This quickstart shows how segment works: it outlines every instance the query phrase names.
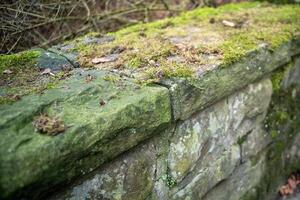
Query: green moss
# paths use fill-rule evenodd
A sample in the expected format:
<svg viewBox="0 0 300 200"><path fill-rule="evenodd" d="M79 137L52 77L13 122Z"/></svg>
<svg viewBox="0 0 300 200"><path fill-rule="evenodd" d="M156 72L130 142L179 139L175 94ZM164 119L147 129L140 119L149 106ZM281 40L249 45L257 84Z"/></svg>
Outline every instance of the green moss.
<svg viewBox="0 0 300 200"><path fill-rule="evenodd" d="M19 99L22 95L30 93L32 86L34 89L33 83L36 79L39 73L38 69L34 66L36 62L36 58L40 55L40 51L35 51L27 51L16 54L10 55L0 55L0 87L2 94L0 98L0 104L4 104L13 102ZM11 72L10 74L4 73L5 70L10 70Z"/></svg>
<svg viewBox="0 0 300 200"><path fill-rule="evenodd" d="M159 67L154 67L147 69L146 74L147 78L154 79L158 79L164 77L176 77L187 78L192 76L193 74L193 70L188 66L183 64L173 63L169 63L165 64L162 64L162 66L158 68Z"/></svg>
<svg viewBox="0 0 300 200"><path fill-rule="evenodd" d="M108 82L114 83L118 82L120 79L120 77L113 75L106 75L106 77L105 75L103 79L106 81L110 81Z"/></svg>
<svg viewBox="0 0 300 200"><path fill-rule="evenodd" d="M0 96L0 105L5 104L9 104L13 102L14 102L14 100L6 96L4 97Z"/></svg>
<svg viewBox="0 0 300 200"><path fill-rule="evenodd" d="M296 3L296 1L292 0L267 0L267 2L269 2L277 4L285 4ZM258 0L262 2L266 0Z"/></svg>
<svg viewBox="0 0 300 200"><path fill-rule="evenodd" d="M15 70L21 70L21 68L32 67L35 63L36 60L35 60L40 54L40 52L39 51L35 51L31 50L33 51L27 51L16 54L8 55L0 55L0 74L2 74L4 70L9 69L12 71Z"/></svg>
<svg viewBox="0 0 300 200"><path fill-rule="evenodd" d="M70 74L64 72L60 72L52 76L47 78L41 76L39 71L35 68L29 67L25 67L20 69L12 76L2 76L3 81L4 79L4 85L1 85L0 88L3 93L0 97L0 104L9 104L19 100L23 96L31 94L38 94L42 92L47 89L52 89L56 88L59 83L63 80L67 78ZM5 84L8 80L10 84Z"/></svg>
<svg viewBox="0 0 300 200"><path fill-rule="evenodd" d="M271 4L256 2L245 2L237 4L230 4L216 8L204 8L182 13L176 17L145 24L137 24L109 34L115 37L114 41L101 45L84 45L80 42L75 42L75 48L79 53L79 61L83 67L93 67L91 60L96 57L104 56L111 53L116 47L122 47L126 49L120 54L118 61L111 63L109 67L121 69L128 68L138 70L150 79L152 79L156 73L161 71L168 76L177 76L181 77L192 76L200 66L217 65L228 66L244 57L249 53L258 49L262 43L270 50L274 50L291 39L300 37L300 6L292 5L276 6ZM170 66L171 71L164 65L172 65L174 62L167 62L167 58L172 55L179 56L186 60L182 65L189 66L190 70L185 67L176 67ZM221 23L224 19L241 25L240 28L228 27ZM179 44L169 39L178 37ZM155 61L157 69L153 69L153 61ZM185 37L192 38L190 41L184 41ZM207 59L211 54L215 59ZM214 17L214 23L209 22ZM180 43L180 38L182 38L183 44ZM198 51L203 48L205 51ZM198 31L198 34L193 33Z"/></svg>
<svg viewBox="0 0 300 200"><path fill-rule="evenodd" d="M136 68L143 67L141 66L147 64L147 62L145 60L138 56L134 56L134 57L127 60L126 62L128 67L131 68Z"/></svg>
<svg viewBox="0 0 300 200"><path fill-rule="evenodd" d="M237 61L247 54L249 51L254 50L257 46L257 41L249 34L237 33L239 34L234 35L227 40L219 46L220 50L222 51L223 57L223 64L228 65L233 63Z"/></svg>
<svg viewBox="0 0 300 200"><path fill-rule="evenodd" d="M293 120L295 112L297 112L297 108L295 111L295 108L299 107L293 102L295 102L293 98L292 99L291 91L286 91L282 89L282 82L289 70L291 70L291 67L294 66L293 62L289 64L288 64L284 67L278 69L272 74L271 78L273 89L273 98L270 106L270 110L266 118L265 123L268 131L275 140L274 136L278 136L282 135L281 130L281 126L295 120Z"/></svg>

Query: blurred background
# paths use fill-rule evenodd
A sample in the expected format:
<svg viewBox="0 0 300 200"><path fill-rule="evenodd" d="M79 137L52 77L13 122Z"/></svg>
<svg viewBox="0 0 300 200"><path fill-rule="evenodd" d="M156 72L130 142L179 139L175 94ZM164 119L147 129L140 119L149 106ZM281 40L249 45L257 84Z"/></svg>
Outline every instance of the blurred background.
<svg viewBox="0 0 300 200"><path fill-rule="evenodd" d="M193 9L197 7L208 6L217 6L226 3L241 0L2 0L0 7L0 54L7 54L15 53L33 47L40 47L45 48L88 32L93 31L104 33L116 30L122 27L138 23L143 23L176 15L183 11Z"/></svg>

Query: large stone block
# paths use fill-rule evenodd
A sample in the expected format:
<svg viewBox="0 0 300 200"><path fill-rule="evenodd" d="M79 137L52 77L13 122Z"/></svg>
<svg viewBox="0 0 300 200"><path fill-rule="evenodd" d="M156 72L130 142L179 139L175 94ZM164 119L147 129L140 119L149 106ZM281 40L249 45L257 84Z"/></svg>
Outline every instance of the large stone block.
<svg viewBox="0 0 300 200"><path fill-rule="evenodd" d="M264 117L270 101L272 92L272 86L270 80L267 79L253 84L206 109L194 115L183 122L179 123L173 136L170 141L169 164L171 174L178 184L175 188L172 189L173 199L183 199L188 198L195 199L199 199L219 182L227 178L233 173L235 168L247 160L248 157L263 149L270 141L262 129Z"/></svg>
<svg viewBox="0 0 300 200"><path fill-rule="evenodd" d="M93 170L108 160L136 145L169 125L171 118L169 95L168 90L163 87L140 87L126 78L121 78L115 74L98 71L83 72L61 84L58 88L46 91L43 95L28 95L12 105L0 105L0 127L1 131L0 152L0 196L4 198L14 193L23 197L32 196L31 189L36 189L34 195L42 191L59 183L69 181L76 176L82 175ZM57 118L63 121L66 127L66 132L54 136L42 135L36 131L32 121L42 113ZM87 77L92 77L88 82ZM26 192L21 191L26 187Z"/></svg>
<svg viewBox="0 0 300 200"><path fill-rule="evenodd" d="M96 200L100 199L119 200L127 200L164 199L168 199L168 188L166 182L167 162L166 158L168 150L168 137L171 132L171 128L161 133L160 135L155 136L144 143L119 156L110 162L89 174L88 177L77 181L70 186L64 191L53 196L48 200L62 200L66 199L73 200L78 200L91 199Z"/></svg>
<svg viewBox="0 0 300 200"><path fill-rule="evenodd" d="M243 199L243 197L248 191L255 193L257 184L259 184L260 180L265 172L267 174L265 164L266 166L265 154L262 154L259 160L254 164L249 160L241 165L235 169L233 174L229 177L221 182L217 186L212 189L201 199L204 200L238 200Z"/></svg>
<svg viewBox="0 0 300 200"><path fill-rule="evenodd" d="M171 96L174 118L183 120L187 118L197 111L205 108L223 98L231 94L235 91L244 87L253 82L262 78L267 74L287 63L291 62L291 57L299 53L300 49L298 40L293 40L277 49L273 52L271 52L267 49L263 47L250 53L238 62L230 66L223 68L217 68L205 71L199 78L181 79L183 78L174 78L163 80L163 84L167 86L171 92Z"/></svg>

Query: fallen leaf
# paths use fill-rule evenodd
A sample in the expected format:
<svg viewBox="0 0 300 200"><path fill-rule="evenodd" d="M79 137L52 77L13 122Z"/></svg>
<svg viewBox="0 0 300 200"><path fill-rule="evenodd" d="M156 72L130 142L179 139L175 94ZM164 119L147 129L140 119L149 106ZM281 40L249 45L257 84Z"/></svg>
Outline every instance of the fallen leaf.
<svg viewBox="0 0 300 200"><path fill-rule="evenodd" d="M88 74L85 78L85 82L87 83L91 82L94 78L92 75Z"/></svg>
<svg viewBox="0 0 300 200"><path fill-rule="evenodd" d="M101 97L99 101L100 106L104 106L106 103Z"/></svg>
<svg viewBox="0 0 300 200"><path fill-rule="evenodd" d="M21 96L16 94L14 95L12 95L11 98L13 101L17 101L21 99Z"/></svg>
<svg viewBox="0 0 300 200"><path fill-rule="evenodd" d="M65 127L64 123L56 118L52 118L45 114L42 114L34 120L33 124L36 129L39 133L45 134L53 136L65 131L66 127Z"/></svg>
<svg viewBox="0 0 300 200"><path fill-rule="evenodd" d="M12 74L13 72L11 70L7 69L3 71L3 74Z"/></svg>
<svg viewBox="0 0 300 200"><path fill-rule="evenodd" d="M287 180L289 181L287 181L289 186L291 187L289 188L295 189L297 185L296 180L293 175L292 177Z"/></svg>
<svg viewBox="0 0 300 200"><path fill-rule="evenodd" d="M235 23L230 21L224 20L222 21L223 25L231 27L235 27L237 25Z"/></svg>
<svg viewBox="0 0 300 200"><path fill-rule="evenodd" d="M48 68L44 69L41 73L41 75L49 75L54 76L54 74L52 73L50 68Z"/></svg>
<svg viewBox="0 0 300 200"><path fill-rule="evenodd" d="M290 195L294 194L297 188L297 187L300 183L300 179L299 174L295 174L297 175L292 175L288 178L287 183L279 188L279 194L284 198L288 197Z"/></svg>
<svg viewBox="0 0 300 200"><path fill-rule="evenodd" d="M112 54L102 57L92 59L92 63L95 64L110 62L113 62L117 60L117 55L115 54Z"/></svg>

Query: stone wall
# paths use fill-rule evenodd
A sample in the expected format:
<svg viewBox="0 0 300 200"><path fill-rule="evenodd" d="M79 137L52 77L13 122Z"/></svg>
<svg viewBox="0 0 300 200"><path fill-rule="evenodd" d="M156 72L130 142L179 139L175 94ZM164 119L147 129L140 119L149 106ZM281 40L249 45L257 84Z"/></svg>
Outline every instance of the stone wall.
<svg viewBox="0 0 300 200"><path fill-rule="evenodd" d="M0 105L0 128L1 132L0 151L0 199L68 199L163 200L167 199L202 200L272 199L277 198L277 189L291 173L299 170L300 158L300 92L300 41L297 33L299 21L290 19L299 16L300 7L275 7L253 3L245 3L239 8L232 5L214 10L202 10L183 15L185 22L166 30L159 26L166 33L179 29L192 31L190 35L171 36L170 40L176 43L177 55L170 55L174 49L156 60L141 60L148 67L126 68L128 63L136 64L136 57L128 61L129 57L140 53L135 49L123 49L119 46L113 46L114 53L90 69L81 60L95 54L94 50L100 47L106 48L102 43L88 44L91 49L85 49L82 39L45 51L38 50L34 53L35 67L50 69L54 73L60 74L66 63L70 65L72 75L55 83L52 79L41 77L34 83L40 84L47 83L56 84L40 93L29 92L12 102L7 102ZM273 12L279 15L269 20L273 23L279 23L293 33L287 37L281 29L267 30L269 35L276 33L278 38L259 38L259 44L244 45L238 42L243 52L236 52L231 46L225 49L222 45L227 44L234 45L237 34L248 42L255 40L244 37L248 27L226 28L227 38L220 40L222 49L209 52L193 54L196 43L216 46L215 39L220 37L222 33L211 31L214 26L208 20L196 17L203 11L214 17L240 16L248 12L253 13L258 7L260 15ZM186 66L168 62L172 59L179 60L185 59L191 67L198 62L196 56L192 62L187 60L198 55L207 62L189 72L192 76L186 76ZM109 44L120 45L128 35L121 36L124 31L113 36L89 39L89 41L101 41ZM137 42L143 42L158 50L164 48L163 44L148 44L141 32L137 32L140 38ZM145 80L140 78L148 68L155 71L156 78ZM110 68L109 63L114 66L121 55L124 62L124 68ZM205 31L195 25L198 20L203 23L212 39L208 39ZM149 29L156 25L151 24L144 27L134 27L129 31ZM11 86L1 87L0 96L6 94ZM74 49L62 50L62 47L81 45ZM16 62L3 59L9 67ZM61 127L64 123L64 131L55 130ZM275 43L267 44L263 40ZM291 16L286 16L287 9ZM227 51L234 52L228 56ZM150 56L141 52L144 57ZM144 47L143 52L149 51Z"/></svg>
<svg viewBox="0 0 300 200"><path fill-rule="evenodd" d="M277 141L279 136L270 134L266 116L273 112L269 105L278 94L274 93L270 75L258 80L235 92L227 97L204 109L194 113L187 119L178 121L168 129L161 132L157 135L118 157L95 171L86 178L78 180L67 189L55 195L48 199L127 199L202 199L206 200L225 199L274 199L277 194L277 190L279 186L289 174L299 169L297 164L299 163L299 124L291 135L280 136L282 140L291 140L292 145L284 145L284 149L277 149ZM293 89L294 97L285 96L299 102L298 91L300 84L298 71L300 67L298 58L293 66L281 66L285 70L294 70L289 72L282 81L288 84L295 84ZM281 158L281 163L273 166L268 155L273 153L275 147L276 154L273 159ZM269 188L264 184L265 176L271 177L268 181L276 182L273 187ZM269 171L269 167L278 169L273 174ZM293 119L295 124L300 120ZM263 192L259 189L268 190Z"/></svg>

